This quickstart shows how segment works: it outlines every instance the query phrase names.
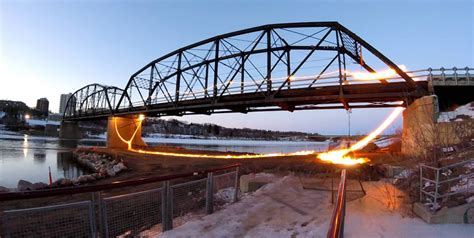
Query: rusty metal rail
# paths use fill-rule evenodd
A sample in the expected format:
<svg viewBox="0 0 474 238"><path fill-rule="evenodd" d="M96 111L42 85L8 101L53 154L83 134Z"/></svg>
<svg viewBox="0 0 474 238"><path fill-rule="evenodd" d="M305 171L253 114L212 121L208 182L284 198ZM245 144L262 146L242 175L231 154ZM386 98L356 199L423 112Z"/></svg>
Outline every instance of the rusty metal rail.
<svg viewBox="0 0 474 238"><path fill-rule="evenodd" d="M339 238L343 237L344 233L345 208L346 204L346 169L341 170L341 180L339 184L338 190L338 194L337 199L333 212L329 229L327 235L328 238Z"/></svg>

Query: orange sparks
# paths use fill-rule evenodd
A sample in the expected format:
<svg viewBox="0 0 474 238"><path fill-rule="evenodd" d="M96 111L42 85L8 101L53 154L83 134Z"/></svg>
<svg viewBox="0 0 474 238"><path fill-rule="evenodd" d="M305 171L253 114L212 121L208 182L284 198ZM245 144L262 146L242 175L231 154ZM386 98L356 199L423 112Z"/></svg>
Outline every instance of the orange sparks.
<svg viewBox="0 0 474 238"><path fill-rule="evenodd" d="M404 109L401 107L397 107L385 120L382 124L381 124L373 131L368 135L349 148L336 150L318 154L317 156L320 160L336 164L350 165L361 164L368 162L368 158L353 158L349 156L345 156L349 153L360 149L367 145L371 141L387 128L387 127L393 123L393 122Z"/></svg>
<svg viewBox="0 0 474 238"><path fill-rule="evenodd" d="M364 80L362 81L369 80L382 80L391 78L396 77L398 76L397 72L393 69L390 68L385 70L374 72L362 72L358 71L354 72L346 71L346 73L353 77L356 80ZM398 67L403 71L407 71L407 67L404 65L399 65Z"/></svg>

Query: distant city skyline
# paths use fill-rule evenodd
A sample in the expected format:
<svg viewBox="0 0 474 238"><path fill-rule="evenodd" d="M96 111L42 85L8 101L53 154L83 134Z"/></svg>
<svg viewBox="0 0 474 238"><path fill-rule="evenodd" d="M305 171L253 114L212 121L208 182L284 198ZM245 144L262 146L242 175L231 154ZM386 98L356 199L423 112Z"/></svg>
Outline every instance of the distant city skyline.
<svg viewBox="0 0 474 238"><path fill-rule="evenodd" d="M318 21L338 21L367 41L397 64L404 64L411 70L432 67L474 66L474 3L468 0L442 1L341 1L337 3L330 1L274 1L270 3L262 1L206 1L197 3L192 1L71 1L7 1L0 1L0 98L25 102L28 106L33 107L37 98L48 97L53 112L58 112L61 94L72 92L89 83L98 83L124 87L131 75L149 62L173 50L216 35L264 24L287 22ZM244 127L277 130L288 130L334 134L346 133L348 129L348 114L343 110L327 110L325 111L283 112L214 115L210 116L188 116L178 119L193 122L208 122L230 127ZM351 113L352 134L365 133L373 128L389 113L391 109L357 109ZM400 126L400 118L391 130Z"/></svg>
<svg viewBox="0 0 474 238"><path fill-rule="evenodd" d="M69 98L72 94L73 93L68 93L64 94L61 94L60 96L59 113L62 114L63 114L66 108L67 104L67 102Z"/></svg>

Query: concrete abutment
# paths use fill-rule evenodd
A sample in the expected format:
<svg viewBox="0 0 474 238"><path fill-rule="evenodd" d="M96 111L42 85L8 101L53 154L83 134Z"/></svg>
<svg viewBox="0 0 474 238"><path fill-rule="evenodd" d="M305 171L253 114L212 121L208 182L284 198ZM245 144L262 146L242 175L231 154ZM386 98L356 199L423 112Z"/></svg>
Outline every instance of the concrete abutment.
<svg viewBox="0 0 474 238"><path fill-rule="evenodd" d="M141 136L141 123L143 119L138 116L120 117L114 116L108 117L107 136L107 148L129 149L129 145L133 148L141 147L145 147L146 145Z"/></svg>

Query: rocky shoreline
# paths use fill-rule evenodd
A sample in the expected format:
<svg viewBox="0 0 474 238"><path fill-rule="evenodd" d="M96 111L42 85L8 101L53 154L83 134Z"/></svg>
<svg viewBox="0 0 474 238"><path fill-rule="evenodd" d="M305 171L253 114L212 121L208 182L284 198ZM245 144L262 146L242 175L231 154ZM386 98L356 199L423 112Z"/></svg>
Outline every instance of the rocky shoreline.
<svg viewBox="0 0 474 238"><path fill-rule="evenodd" d="M63 178L58 179L50 185L42 182L33 183L25 180L19 180L16 190L0 186L0 192L30 191L71 186L77 186L96 181L108 177L114 177L119 173L128 169L123 160L114 155L106 153L101 153L88 149L78 149L73 152L73 157L79 165L90 171L92 173L83 175L73 179Z"/></svg>

